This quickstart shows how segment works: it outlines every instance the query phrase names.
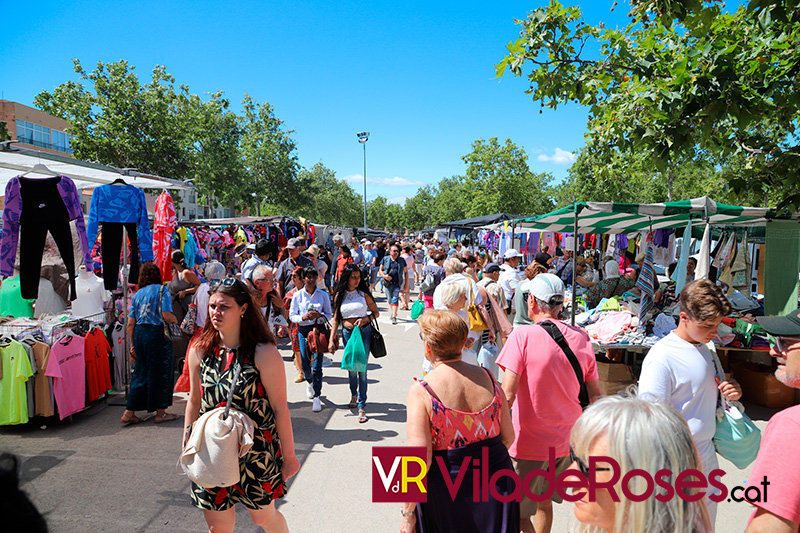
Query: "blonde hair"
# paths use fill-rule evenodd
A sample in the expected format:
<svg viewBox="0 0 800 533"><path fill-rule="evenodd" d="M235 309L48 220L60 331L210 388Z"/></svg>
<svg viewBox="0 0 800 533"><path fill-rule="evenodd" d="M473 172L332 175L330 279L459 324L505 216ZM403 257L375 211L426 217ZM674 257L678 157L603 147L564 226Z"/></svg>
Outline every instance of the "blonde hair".
<svg viewBox="0 0 800 533"><path fill-rule="evenodd" d="M466 295L466 289L461 283L456 282L450 283L442 285L441 300L442 305L448 307L456 303L460 299Z"/></svg>
<svg viewBox="0 0 800 533"><path fill-rule="evenodd" d="M461 317L455 312L448 310L428 310L418 320L419 325L424 342L429 346L434 357L440 360L450 360L461 356L464 347L469 333L469 328Z"/></svg>
<svg viewBox="0 0 800 533"><path fill-rule="evenodd" d="M462 261L455 257L451 257L444 261L443 265L446 275L451 275L457 273L461 273L463 269Z"/></svg>
<svg viewBox="0 0 800 533"><path fill-rule="evenodd" d="M698 452L686 422L676 410L667 404L646 401L635 397L608 396L593 404L580 416L573 427L570 440L578 457L588 464L589 449L602 437L607 437L607 455L617 461L620 467L619 480L634 468L653 473L665 468L675 474L664 480L674 486L678 474L689 469L702 470ZM688 502L676 495L667 502L659 502L655 496L666 491L656 486L656 492L645 501L634 502L622 496L616 504L613 533L706 533L712 530L704 501ZM640 476L634 476L628 484L631 493L642 494L647 490L647 481ZM599 532L601 528L580 524L579 533ZM615 486L618 495L622 493L620 480Z"/></svg>
<svg viewBox="0 0 800 533"><path fill-rule="evenodd" d="M548 269L543 265L534 261L526 267L525 271L525 275L528 280L532 279L540 274L547 273Z"/></svg>

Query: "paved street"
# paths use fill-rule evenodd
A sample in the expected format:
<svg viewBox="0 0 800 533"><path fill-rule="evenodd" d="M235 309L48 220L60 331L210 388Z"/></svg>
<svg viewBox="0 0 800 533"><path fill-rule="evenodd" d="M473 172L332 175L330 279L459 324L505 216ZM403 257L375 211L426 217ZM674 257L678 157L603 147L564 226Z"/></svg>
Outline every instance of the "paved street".
<svg viewBox="0 0 800 533"><path fill-rule="evenodd" d="M23 487L44 514L54 533L101 532L205 532L203 514L189 503L188 482L176 466L183 420L156 426L151 419L135 426L121 427L118 421L124 407L104 403L62 422L0 428L0 448L17 454L23 459ZM385 316L380 321L390 354L384 359L370 360L367 412L371 420L359 425L355 410L348 409L349 395L346 373L337 367L343 352L337 352L333 367L326 368L322 394L323 412L313 413L303 385L293 383L295 372L285 340L280 346L287 366L288 396L301 470L290 482L288 496L278 503L293 532L368 532L399 531L399 505L371 503L371 447L405 445L405 398L413 376L420 374L422 356L418 328L402 310L398 324L392 327ZM717 532L743 531L751 508L748 504L730 502L719 506ZM554 533L568 531L573 523L571 504L555 505ZM729 474L723 479L729 488L743 484L749 471L741 471L721 459L721 467ZM237 531L257 531L243 507L237 510ZM748 405L748 412L762 430L771 411ZM184 401L177 397L171 412L183 414ZM383 295L377 299L382 312L387 311Z"/></svg>

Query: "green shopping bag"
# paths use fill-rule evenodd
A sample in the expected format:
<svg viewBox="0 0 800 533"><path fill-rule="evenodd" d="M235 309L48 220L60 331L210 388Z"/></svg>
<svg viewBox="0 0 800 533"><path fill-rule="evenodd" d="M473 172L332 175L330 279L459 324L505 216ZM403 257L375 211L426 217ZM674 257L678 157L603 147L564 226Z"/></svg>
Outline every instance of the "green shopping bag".
<svg viewBox="0 0 800 533"><path fill-rule="evenodd" d="M343 358L340 367L344 370L356 372L366 372L367 368L367 354L365 350L359 327L355 327L352 332L345 347Z"/></svg>
<svg viewBox="0 0 800 533"><path fill-rule="evenodd" d="M410 315L412 320L415 320L424 313L424 303L421 297L416 300L412 306Z"/></svg>

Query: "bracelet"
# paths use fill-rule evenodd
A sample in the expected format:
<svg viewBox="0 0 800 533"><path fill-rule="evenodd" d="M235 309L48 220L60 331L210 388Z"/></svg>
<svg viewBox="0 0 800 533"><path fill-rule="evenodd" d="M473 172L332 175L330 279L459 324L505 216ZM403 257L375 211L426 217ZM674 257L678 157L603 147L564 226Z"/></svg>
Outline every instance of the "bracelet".
<svg viewBox="0 0 800 533"><path fill-rule="evenodd" d="M403 507L401 507L401 515L404 517L413 517L415 513L413 510L407 512L403 510Z"/></svg>

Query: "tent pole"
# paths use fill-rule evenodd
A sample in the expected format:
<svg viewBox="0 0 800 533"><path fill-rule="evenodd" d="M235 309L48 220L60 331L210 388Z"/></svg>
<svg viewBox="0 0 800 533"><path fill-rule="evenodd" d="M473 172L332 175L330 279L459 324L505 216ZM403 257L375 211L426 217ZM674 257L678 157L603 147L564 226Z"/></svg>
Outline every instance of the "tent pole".
<svg viewBox="0 0 800 533"><path fill-rule="evenodd" d="M575 327L576 307L577 279L576 266L578 251L578 213L577 202L574 202L573 207L574 205L573 248L572 271L572 294L571 299L572 303L571 308L571 325Z"/></svg>

